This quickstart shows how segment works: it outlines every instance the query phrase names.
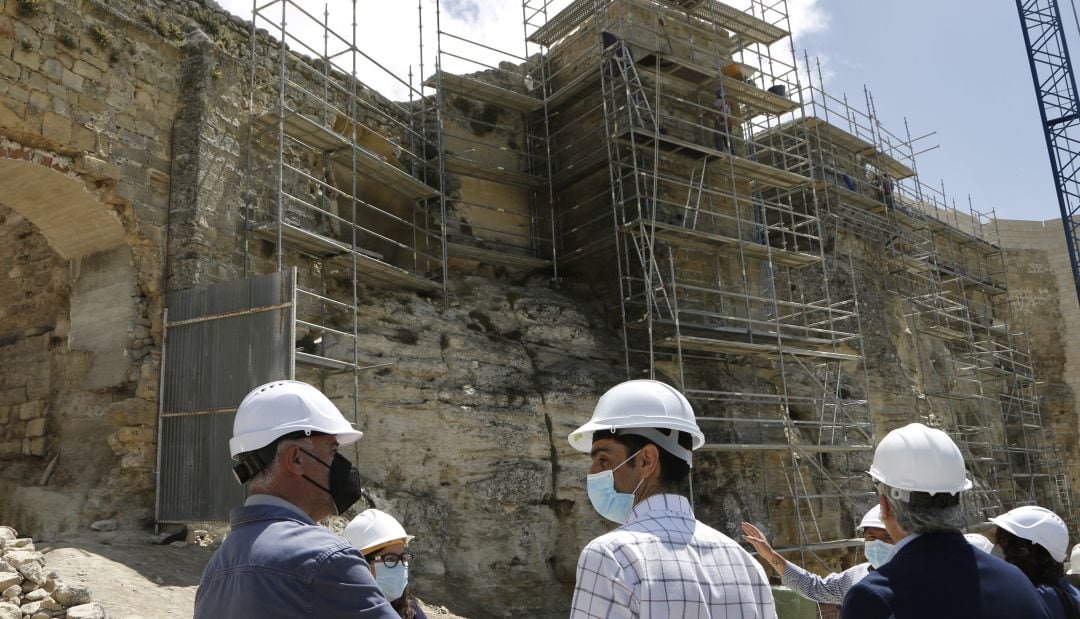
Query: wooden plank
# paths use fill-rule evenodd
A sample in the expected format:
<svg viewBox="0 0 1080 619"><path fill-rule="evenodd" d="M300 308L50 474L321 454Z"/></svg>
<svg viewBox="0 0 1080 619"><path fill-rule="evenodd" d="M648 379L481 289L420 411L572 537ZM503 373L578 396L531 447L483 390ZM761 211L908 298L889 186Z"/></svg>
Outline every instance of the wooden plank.
<svg viewBox="0 0 1080 619"><path fill-rule="evenodd" d="M497 264L525 270L534 270L543 268L551 265L551 261L522 254L476 247L460 243L450 242L448 246L448 253L450 257L477 261L484 264Z"/></svg>
<svg viewBox="0 0 1080 619"><path fill-rule="evenodd" d="M647 144L655 140L659 142L659 147L670 152L680 152L685 155L697 158L705 158L710 160L708 167L710 173L730 174L733 169L736 176L747 177L739 180L757 180L765 184L779 188L788 189L810 181L808 177L735 156L730 153L718 150L712 147L677 138L641 128L633 128L623 132L617 139L629 141L632 133L640 144Z"/></svg>
<svg viewBox="0 0 1080 619"><path fill-rule="evenodd" d="M873 450L875 446L862 444L838 445L797 444L777 443L744 443L740 444L726 443L711 443L707 442L695 451L706 452L742 452L765 451L791 451L817 453L822 452L836 453L841 452L868 452Z"/></svg>
<svg viewBox="0 0 1080 619"><path fill-rule="evenodd" d="M351 272L353 255L355 255L357 273L368 275L385 283L390 283L421 292L433 292L441 289L441 284L415 275L404 269L388 264L377 258L379 254L359 248L354 251L349 245L290 224L281 224L282 237L290 246L310 255L326 259L338 273ZM251 230L257 237L276 242L278 225L274 224L267 224Z"/></svg>
<svg viewBox="0 0 1080 619"><path fill-rule="evenodd" d="M544 185L546 181L543 177L505 168L501 166L488 165L464 158L448 154L445 158L446 171L500 183L533 187Z"/></svg>
<svg viewBox="0 0 1080 619"><path fill-rule="evenodd" d="M787 36L788 32L759 18L717 0L704 0L690 10L690 14L711 23L715 20L718 25L738 35L744 46L750 43L758 43L766 45L770 45Z"/></svg>
<svg viewBox="0 0 1080 619"><path fill-rule="evenodd" d="M440 72L426 80L423 85L431 87L441 86L443 91L497 104L522 112L527 112L538 108L543 102L538 98L479 80L469 76L457 75L445 72Z"/></svg>
<svg viewBox="0 0 1080 619"><path fill-rule="evenodd" d="M730 248L737 249L741 243L743 253L759 260L770 260L774 263L789 266L802 266L819 261L820 256L798 252L793 252L749 241L744 241L723 235L696 230L652 220L637 219L621 226L624 232L637 233L642 230L654 231L655 237L674 244L690 246L704 250ZM748 227L753 223L747 222Z"/></svg>
<svg viewBox="0 0 1080 619"><path fill-rule="evenodd" d="M815 187L820 191L829 191L833 193L839 201L850 206L858 207L864 210L877 214L881 214L886 211L886 207L884 203L870 196L850 190L835 183L826 183L823 181L815 181Z"/></svg>
<svg viewBox="0 0 1080 619"><path fill-rule="evenodd" d="M539 28L528 37L529 41L543 45L550 46L574 30L586 19L594 14L595 0L575 0L558 13L543 26Z"/></svg>
<svg viewBox="0 0 1080 619"><path fill-rule="evenodd" d="M680 336L663 339L659 344L665 347L672 348L678 347L682 349L731 354L755 356L778 357L782 354L797 356L826 358L837 360L859 360L859 355L776 344L760 344L741 341L721 340L692 336ZM783 336L779 338L782 342L791 339Z"/></svg>
<svg viewBox="0 0 1080 619"><path fill-rule="evenodd" d="M379 182L405 196L415 199L437 197L438 191L386 161L371 151L351 141L328 125L299 113L290 112L282 120L283 129L287 135L315 150L329 154L336 167L351 176L353 169L353 155L355 151L356 171L365 177ZM256 121L271 129L277 129L279 117L276 111L259 116Z"/></svg>
<svg viewBox="0 0 1080 619"><path fill-rule="evenodd" d="M740 80L722 76L721 81L726 97L732 101L740 103L756 113L749 115L766 114L779 115L801 107L799 103L789 98L772 93Z"/></svg>

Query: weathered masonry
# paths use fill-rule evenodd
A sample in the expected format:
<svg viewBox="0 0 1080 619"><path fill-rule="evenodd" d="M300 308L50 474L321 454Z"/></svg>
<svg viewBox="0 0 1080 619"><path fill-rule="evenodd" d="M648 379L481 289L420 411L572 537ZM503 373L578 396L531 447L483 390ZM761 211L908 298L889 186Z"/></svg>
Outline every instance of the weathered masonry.
<svg viewBox="0 0 1080 619"><path fill-rule="evenodd" d="M755 520L800 564L824 572L854 558L853 528L874 497L865 475L877 436L916 419L948 431L963 449L977 487L966 504L973 523L1022 503L1046 504L1076 524L1065 457L1076 454L1076 414L1061 318L1040 300L1057 298L1046 252L1005 253L1001 238L1031 239L977 211L958 212L945 192L918 179L912 141L883 129L868 95L862 107L823 91L819 78L801 84L783 4L752 1L745 12L714 0L628 0L522 1L522 51L510 53L441 25L426 75L395 76L406 94L393 99L352 77L368 52L351 31L288 0L267 1L245 22L202 0L8 0L0 11L0 287L0 516L39 540L76 531L103 517L133 527L222 520L243 493L230 477L227 444L234 407L252 385L292 376L322 387L366 434L352 454L377 500L414 532L419 595L464 614L566 615L578 549L605 528L583 491L588 461L565 441L606 388L626 378L651 376L678 386L691 398L708 443L694 458L694 500L698 518L735 537L739 520Z"/></svg>

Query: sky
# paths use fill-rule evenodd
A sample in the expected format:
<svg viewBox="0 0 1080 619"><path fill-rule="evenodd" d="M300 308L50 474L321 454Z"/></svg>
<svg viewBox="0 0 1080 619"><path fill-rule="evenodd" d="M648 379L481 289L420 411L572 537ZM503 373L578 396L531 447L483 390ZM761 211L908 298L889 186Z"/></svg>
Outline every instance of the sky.
<svg viewBox="0 0 1080 619"><path fill-rule="evenodd" d="M967 212L969 200L974 210L1007 219L1053 220L1060 215L1017 10L1013 2L977 0L787 0L795 49L801 65L805 50L814 65L819 61L826 91L865 109L864 87L871 93L878 120L893 134L904 136L906 119L912 137L926 136L918 141L916 166L923 183L945 191L960 210ZM445 34L443 50L474 58L481 51L475 44L513 52L502 59L518 63L525 53L521 3L514 0L442 0L436 11L435 0L356 0L357 45L368 57L359 59L356 72L364 82L392 98L407 99L410 68L417 89L420 75L430 76L434 68L437 23ZM322 15L325 5L333 31L349 36L353 19L351 0L303 1L298 3ZM321 29L302 15L288 14L289 30L322 50ZM252 0L217 0L225 9L251 20ZM1069 3L1061 3L1073 50L1080 47ZM466 66L448 57L446 70L467 73L484 67ZM552 13L567 4L569 0L549 1ZM420 49L420 24L423 28L423 64ZM739 8L749 0L727 0ZM269 30L274 25L264 22L257 24ZM347 67L351 60L337 59Z"/></svg>

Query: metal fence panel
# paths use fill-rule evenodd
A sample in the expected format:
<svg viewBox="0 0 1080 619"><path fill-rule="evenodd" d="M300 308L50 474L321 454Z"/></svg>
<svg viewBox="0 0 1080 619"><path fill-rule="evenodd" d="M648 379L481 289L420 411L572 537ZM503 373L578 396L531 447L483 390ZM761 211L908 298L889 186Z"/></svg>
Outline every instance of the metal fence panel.
<svg viewBox="0 0 1080 619"><path fill-rule="evenodd" d="M229 509L242 504L245 489L233 480L228 445L236 406L251 389L270 380L292 378L294 272L273 274L169 294L167 302L159 417L157 501L157 522L224 522Z"/></svg>

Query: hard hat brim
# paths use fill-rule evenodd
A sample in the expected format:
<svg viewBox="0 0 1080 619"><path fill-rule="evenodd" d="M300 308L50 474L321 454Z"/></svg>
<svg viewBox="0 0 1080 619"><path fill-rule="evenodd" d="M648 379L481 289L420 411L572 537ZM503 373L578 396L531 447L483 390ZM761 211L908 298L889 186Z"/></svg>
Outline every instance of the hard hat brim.
<svg viewBox="0 0 1080 619"><path fill-rule="evenodd" d="M662 428L675 430L688 433L693 437L692 444L692 449L699 449L705 442L703 433L695 426L673 423L671 419L656 420L652 423L641 422L638 417L627 423L620 423L618 419L609 418L602 422L590 421L581 426L568 436L568 440L572 447L578 451L586 453L590 453L595 432L607 432L613 434L615 430L637 428Z"/></svg>

